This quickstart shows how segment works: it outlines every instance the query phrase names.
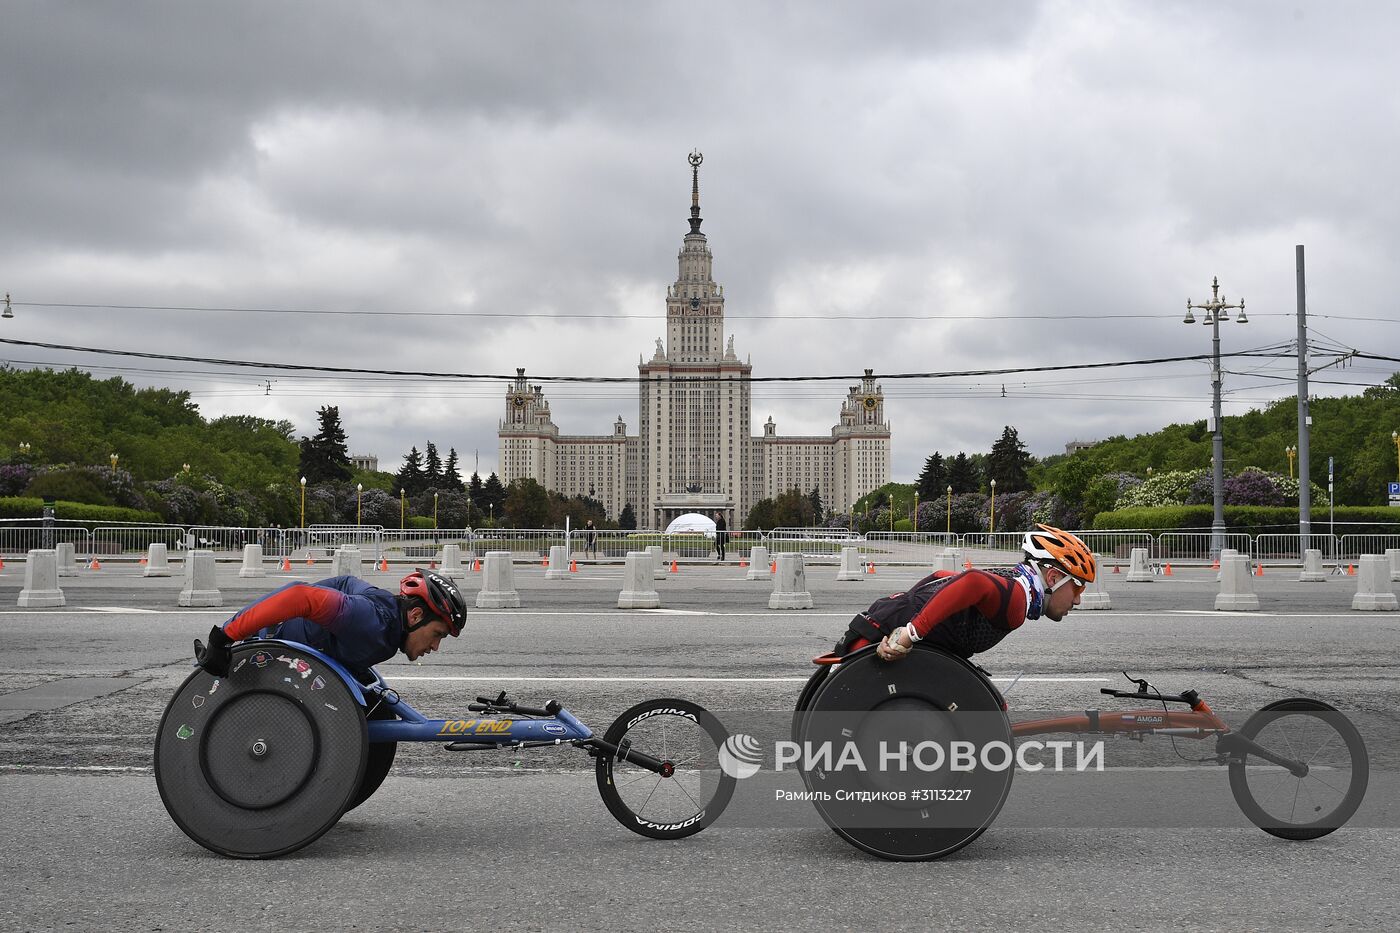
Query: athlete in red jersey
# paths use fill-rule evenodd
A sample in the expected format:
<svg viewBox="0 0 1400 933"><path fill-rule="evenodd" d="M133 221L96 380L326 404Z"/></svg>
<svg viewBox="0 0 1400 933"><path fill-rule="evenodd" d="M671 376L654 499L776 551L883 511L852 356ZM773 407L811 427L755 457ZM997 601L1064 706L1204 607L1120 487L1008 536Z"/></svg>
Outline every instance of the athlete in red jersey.
<svg viewBox="0 0 1400 933"><path fill-rule="evenodd" d="M953 572L941 571L924 578L905 592L880 600L852 620L848 633L835 651L840 655L876 641L880 658L891 662L906 656L915 641L927 641L965 658L990 648L1028 619L1047 617L1058 622L1077 605L1087 584L1095 579L1096 564L1092 553L1077 536L1045 525L1039 525L1024 537L1025 561L1013 567Z"/></svg>

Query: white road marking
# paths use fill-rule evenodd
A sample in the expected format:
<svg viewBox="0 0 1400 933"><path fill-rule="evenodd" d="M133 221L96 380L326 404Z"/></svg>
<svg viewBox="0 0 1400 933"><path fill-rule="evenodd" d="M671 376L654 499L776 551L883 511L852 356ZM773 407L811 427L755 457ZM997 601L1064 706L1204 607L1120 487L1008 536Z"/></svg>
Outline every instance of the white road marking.
<svg viewBox="0 0 1400 933"><path fill-rule="evenodd" d="M459 675L437 675L385 674L385 679L400 681L497 682L554 682L609 683L663 682L674 683L805 683L809 677L693 677L671 676L607 677L535 676ZM1069 677L1029 676L1019 678L1023 682L1054 683L1075 683L1108 682L1110 677ZM990 678L995 681L1012 681L1012 676Z"/></svg>
<svg viewBox="0 0 1400 933"><path fill-rule="evenodd" d="M159 614L162 610L121 607L80 607L89 612L115 613L148 614Z"/></svg>

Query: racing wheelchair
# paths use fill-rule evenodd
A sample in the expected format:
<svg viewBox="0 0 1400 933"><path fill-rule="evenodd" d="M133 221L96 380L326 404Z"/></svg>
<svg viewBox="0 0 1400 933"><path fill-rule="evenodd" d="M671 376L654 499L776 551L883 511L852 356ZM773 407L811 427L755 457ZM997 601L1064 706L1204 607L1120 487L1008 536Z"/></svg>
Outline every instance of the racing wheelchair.
<svg viewBox="0 0 1400 933"><path fill-rule="evenodd" d="M1213 756L1203 760L1227 767L1232 795L1246 817L1265 832L1289 840L1310 840L1329 834L1347 822L1361 805L1369 779L1369 758L1361 734L1343 714L1322 701L1294 697L1271 703L1251 715L1239 729L1233 729L1193 690L1164 695L1144 679L1130 678L1135 690L1100 689L1102 694L1152 705L1118 712L1091 710L1071 715L1012 722L1005 699L983 670L957 655L919 643L902 661L882 662L873 643L843 656L829 654L813 659L818 667L802 690L792 719L792 741L804 748L852 747L851 759L887 767L842 769L832 755L807 760L801 770L807 792L825 822L840 836L861 850L894 861L930 860L949 855L976 839L994 820L1007 799L1015 769L1010 759L976 760L969 770L907 768L909 749L929 748L1013 748L1013 740L1054 733L1215 739ZM1167 704L1183 704L1187 710L1170 710Z"/></svg>
<svg viewBox="0 0 1400 933"><path fill-rule="evenodd" d="M289 641L261 639L234 644L229 676L220 679L197 667L179 687L162 715L155 743L154 768L161 799L174 822L194 841L216 853L237 858L272 858L292 852L318 839L345 814L370 798L391 770L398 741L440 742L448 752L574 746L594 758L596 783L607 810L628 830L656 839L678 839L702 831L720 816L732 797L736 781L719 767L719 752L729 735L716 717L692 701L666 698L642 701L626 711L599 737L554 699L538 709L521 705L505 696L479 697L467 707L473 718L429 719L405 702L373 668L364 682L333 659L308 646Z"/></svg>

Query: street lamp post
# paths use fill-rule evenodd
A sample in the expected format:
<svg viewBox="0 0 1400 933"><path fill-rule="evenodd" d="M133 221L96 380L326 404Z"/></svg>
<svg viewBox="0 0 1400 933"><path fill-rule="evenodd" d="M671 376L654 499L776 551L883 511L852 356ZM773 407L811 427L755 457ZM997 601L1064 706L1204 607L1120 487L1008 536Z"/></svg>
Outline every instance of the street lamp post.
<svg viewBox="0 0 1400 933"><path fill-rule="evenodd" d="M301 493L301 507L300 511L301 515L300 525L302 529L305 529L305 497L307 478L303 475L300 479Z"/></svg>
<svg viewBox="0 0 1400 933"><path fill-rule="evenodd" d="M438 492L434 492L434 501L433 524L434 529L437 530L438 526Z"/></svg>
<svg viewBox="0 0 1400 933"><path fill-rule="evenodd" d="M995 498L996 480L991 478L990 483L991 494L990 497L990 509L989 534L995 534Z"/></svg>
<svg viewBox="0 0 1400 933"><path fill-rule="evenodd" d="M946 489L947 505L947 534L951 535L951 499L953 491L953 487L949 484Z"/></svg>
<svg viewBox="0 0 1400 933"><path fill-rule="evenodd" d="M362 483L357 483L357 527L361 526L362 506L362 495L363 487Z"/></svg>
<svg viewBox="0 0 1400 933"><path fill-rule="evenodd" d="M109 456L109 460L112 472L115 473L119 459L119 455L116 453L111 453Z"/></svg>
<svg viewBox="0 0 1400 933"><path fill-rule="evenodd" d="M1220 323L1230 321L1228 311L1239 309L1238 323L1248 323L1243 299L1237 304L1231 304L1219 294L1218 277L1213 277L1211 300L1203 304L1193 304L1188 297L1186 315L1183 320L1186 325L1195 323L1193 308L1206 311L1204 324L1212 327L1212 376L1214 428L1212 453L1213 465L1213 513L1211 547L1212 558L1218 556L1225 542L1224 503L1224 462L1222 413L1221 409L1222 377L1220 359Z"/></svg>
<svg viewBox="0 0 1400 933"><path fill-rule="evenodd" d="M1294 478L1294 461L1297 454L1297 447L1291 445L1285 447L1285 453L1288 459L1290 480Z"/></svg>
<svg viewBox="0 0 1400 933"><path fill-rule="evenodd" d="M1400 481L1400 431L1393 430L1391 434L1392 440L1396 447L1397 455L1397 481Z"/></svg>
<svg viewBox="0 0 1400 933"><path fill-rule="evenodd" d="M405 489L401 488L400 493L401 514L400 527L401 529L406 527L405 520Z"/></svg>
<svg viewBox="0 0 1400 933"><path fill-rule="evenodd" d="M916 489L914 493L913 528L913 532L918 533L918 519L919 497L919 493Z"/></svg>

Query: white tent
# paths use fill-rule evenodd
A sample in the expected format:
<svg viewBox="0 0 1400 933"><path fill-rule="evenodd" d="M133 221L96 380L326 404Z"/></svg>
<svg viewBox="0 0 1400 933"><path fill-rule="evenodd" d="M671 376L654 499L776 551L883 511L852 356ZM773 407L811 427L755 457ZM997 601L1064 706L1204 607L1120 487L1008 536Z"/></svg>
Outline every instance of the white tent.
<svg viewBox="0 0 1400 933"><path fill-rule="evenodd" d="M665 534L686 533L701 533L709 537L714 537L716 529L715 521L704 515L692 512L680 515L670 523L666 529Z"/></svg>

